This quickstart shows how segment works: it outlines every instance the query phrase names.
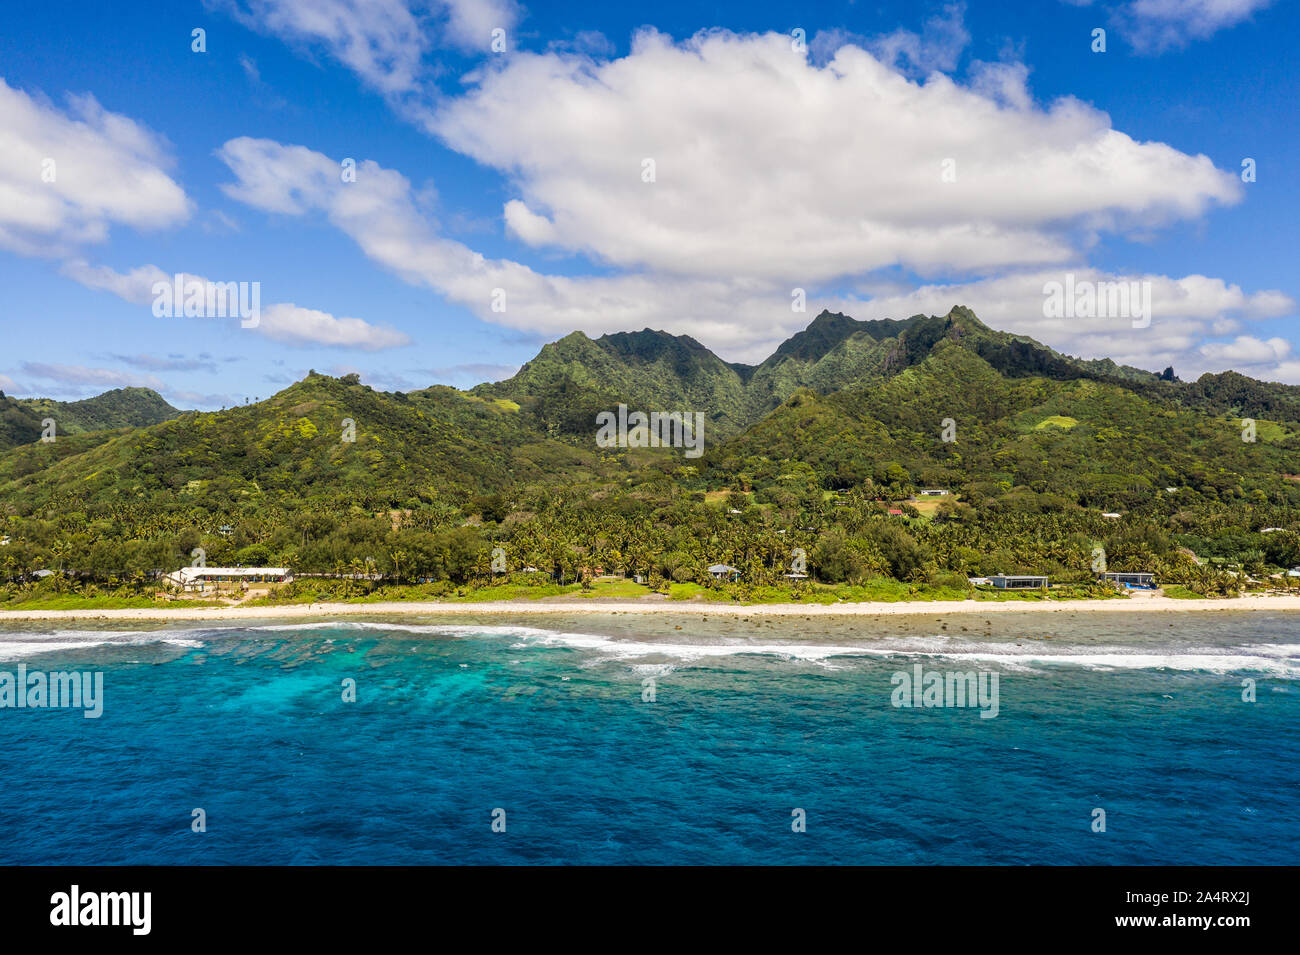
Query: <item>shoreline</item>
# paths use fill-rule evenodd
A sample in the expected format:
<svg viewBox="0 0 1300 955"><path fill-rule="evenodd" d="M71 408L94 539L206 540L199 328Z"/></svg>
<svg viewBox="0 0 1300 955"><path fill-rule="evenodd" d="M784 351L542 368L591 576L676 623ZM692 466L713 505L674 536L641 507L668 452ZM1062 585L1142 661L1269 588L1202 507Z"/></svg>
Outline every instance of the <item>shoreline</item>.
<svg viewBox="0 0 1300 955"><path fill-rule="evenodd" d="M1215 599L1189 600L1147 596L1120 600L1004 601L913 601L828 604L724 604L699 601L525 601L476 602L397 601L366 603L326 603L252 607L75 609L71 610L0 610L0 621L93 620L178 620L182 621L323 618L343 616L395 616L468 615L511 616L544 614L567 615L603 614L662 615L703 613L707 615L745 617L942 615L996 613L1067 613L1090 612L1135 613L1253 611L1300 612L1300 595L1284 594Z"/></svg>

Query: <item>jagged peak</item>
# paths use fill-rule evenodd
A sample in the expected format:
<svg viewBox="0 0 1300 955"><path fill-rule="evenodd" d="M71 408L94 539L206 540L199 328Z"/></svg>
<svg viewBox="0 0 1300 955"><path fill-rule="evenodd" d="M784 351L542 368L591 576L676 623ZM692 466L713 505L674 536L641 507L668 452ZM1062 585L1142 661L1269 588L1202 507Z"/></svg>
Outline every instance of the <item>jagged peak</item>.
<svg viewBox="0 0 1300 955"><path fill-rule="evenodd" d="M954 305L949 311L945 317L951 321L972 325L976 330L985 331L992 331L992 329L980 320L972 309L963 305Z"/></svg>

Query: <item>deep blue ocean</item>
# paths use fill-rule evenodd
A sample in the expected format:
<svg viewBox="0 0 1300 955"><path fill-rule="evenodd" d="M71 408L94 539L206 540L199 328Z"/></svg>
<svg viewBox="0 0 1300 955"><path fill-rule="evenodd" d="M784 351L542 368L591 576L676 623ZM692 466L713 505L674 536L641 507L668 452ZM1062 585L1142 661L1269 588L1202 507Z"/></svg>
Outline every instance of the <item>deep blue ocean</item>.
<svg viewBox="0 0 1300 955"><path fill-rule="evenodd" d="M104 674L104 715L90 720L74 709L0 708L0 864L554 864L558 863L939 864L1295 864L1300 862L1300 653L1296 618L1262 613L948 615L939 617L724 619L704 612L661 617L521 617L510 622L424 621L96 630L0 625L0 671L96 670ZM998 716L982 719L978 707L895 707L891 677L920 663L927 670L997 673ZM206 832L191 831L195 808L205 811ZM1095 809L1105 810L1106 832L1092 831ZM1255 702L1243 702L1244 679L1255 680ZM356 702L343 700L346 679L356 680ZM794 810L803 810L807 831L793 832ZM505 832L493 831L494 810L504 811Z"/></svg>

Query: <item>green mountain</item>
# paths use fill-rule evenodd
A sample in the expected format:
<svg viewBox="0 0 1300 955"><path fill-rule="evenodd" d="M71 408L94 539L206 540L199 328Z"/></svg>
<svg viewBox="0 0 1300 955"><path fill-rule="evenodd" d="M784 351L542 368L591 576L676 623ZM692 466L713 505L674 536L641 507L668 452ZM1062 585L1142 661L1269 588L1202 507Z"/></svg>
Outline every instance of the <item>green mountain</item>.
<svg viewBox="0 0 1300 955"><path fill-rule="evenodd" d="M596 414L624 402L633 410L703 410L708 416L708 434L721 440L756 423L801 388L825 395L904 371L924 360L941 342L951 341L979 356L1000 373L1009 377L1040 375L1057 380L1084 379L1114 383L1158 398L1176 400L1217 413L1237 411L1296 415L1300 388L1257 383L1238 375L1241 384L1198 383L1187 385L1148 371L1119 365L1107 359L1087 361L1066 356L1032 339L988 328L969 309L958 306L946 315L862 321L837 313L823 312L758 366L726 363L691 338L649 330L608 335L592 340L578 331L546 347L509 380L475 387L474 394L515 400L538 428L551 435L587 438Z"/></svg>
<svg viewBox="0 0 1300 955"><path fill-rule="evenodd" d="M726 363L694 339L646 329L640 332L607 334L594 341L579 331L546 346L509 381L477 386L471 393L484 397L509 399L518 403L539 430L552 435L584 435L590 432L597 413L623 403L635 410L702 410L708 414L708 434L732 434L746 423L745 380L752 368Z"/></svg>
<svg viewBox="0 0 1300 955"><path fill-rule="evenodd" d="M409 394L376 392L353 375L338 379L314 373L265 401L212 413L193 412L100 441L70 439L20 448L0 457L0 495L19 486L35 507L66 498L124 503L158 498L182 501L187 507L230 508L251 500L290 507L347 502L374 508L418 505L441 497L505 488L514 482L573 473L592 454L548 441L527 426L512 403L478 398L441 385Z"/></svg>
<svg viewBox="0 0 1300 955"><path fill-rule="evenodd" d="M199 545L213 562L274 563L321 572L369 559L397 574L463 580L489 574L487 553L500 546L512 562L562 576L602 569L708 584L707 566L722 561L742 569L747 581L777 583L794 547L803 549L820 580L959 581L967 574L1030 571L1086 581L1098 546L1118 569L1149 569L1206 591L1239 586L1227 567L1260 574L1300 564L1300 388L1261 382L1231 372L1182 383L1176 376L1065 356L1029 338L991 330L960 306L946 315L865 322L825 312L756 367L724 362L692 339L649 330L590 338L577 332L549 345L511 379L462 392L442 385L413 393L381 393L358 381L313 373L264 402L110 431L88 430L146 402L99 402L99 416L66 411L54 444L29 440L0 453L0 535L14 541L0 558L19 568L63 563L99 579L116 568L143 574L177 566ZM596 414L621 402L634 409L706 413L705 456L687 459L678 448L600 449L594 443ZM5 399L0 418L20 442L31 435L32 404ZM950 490L941 500L913 500L922 487Z"/></svg>
<svg viewBox="0 0 1300 955"><path fill-rule="evenodd" d="M16 399L0 394L0 450L40 440L45 428L43 421L51 418L55 423L55 435L72 435L131 427L143 427L175 418L181 414L152 389L129 387L109 391L95 397L73 402L64 402L41 398Z"/></svg>
<svg viewBox="0 0 1300 955"><path fill-rule="evenodd" d="M1300 499L1284 476L1300 462L1300 418L1259 426L1256 442L1243 441L1240 419L1213 416L1185 406L1176 390L1158 401L1114 381L1005 375L978 353L951 339L939 342L923 360L898 373L823 397L801 390L746 433L716 448L705 462L727 475L743 473L754 484L777 479L794 463L810 467L822 486L834 489L865 487L888 497L904 496L922 485L962 490L966 499L994 499L1017 488L1056 496L1063 504L1100 510L1135 510L1167 515L1175 499L1163 489L1180 487L1179 507L1193 496L1214 499L1230 487L1234 496L1257 491L1280 502Z"/></svg>

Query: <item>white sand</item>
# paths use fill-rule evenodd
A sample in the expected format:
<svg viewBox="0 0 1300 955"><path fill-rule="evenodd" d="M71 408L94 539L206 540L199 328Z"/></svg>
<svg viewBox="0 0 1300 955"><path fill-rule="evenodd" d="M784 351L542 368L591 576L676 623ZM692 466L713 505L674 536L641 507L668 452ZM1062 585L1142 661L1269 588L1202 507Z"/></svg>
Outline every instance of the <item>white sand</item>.
<svg viewBox="0 0 1300 955"><path fill-rule="evenodd" d="M711 615L758 616L807 616L944 615L950 614L1119 612L1124 613L1232 611L1300 611L1300 595L1251 595L1229 599L1174 599L1148 594L1123 599L1098 600L858 602L860 603L740 605L700 601L586 600L485 602L481 603L401 602L295 604L278 607L230 607L0 611L0 623L6 620L237 620L312 618L352 615L467 615L480 614L513 616L543 614L686 614L705 612Z"/></svg>

